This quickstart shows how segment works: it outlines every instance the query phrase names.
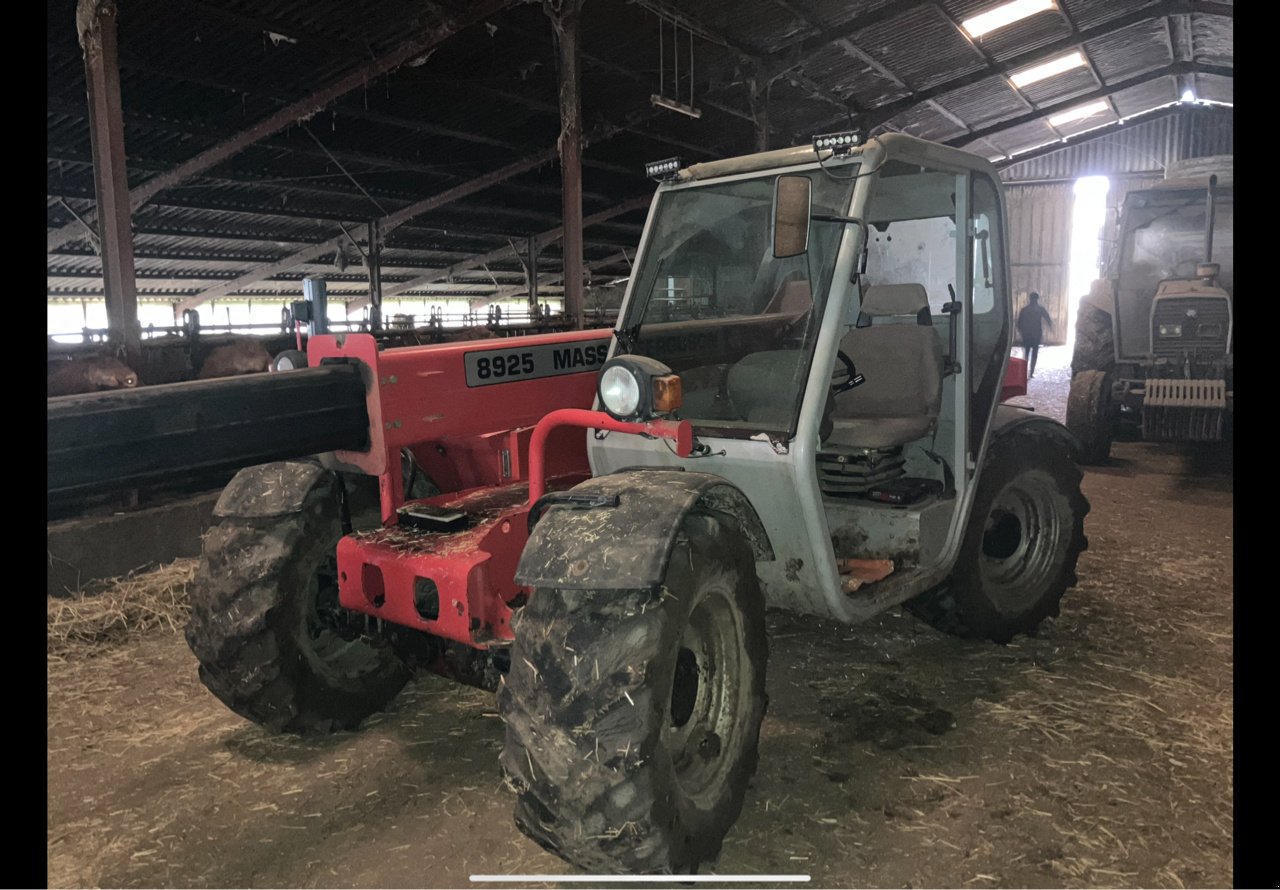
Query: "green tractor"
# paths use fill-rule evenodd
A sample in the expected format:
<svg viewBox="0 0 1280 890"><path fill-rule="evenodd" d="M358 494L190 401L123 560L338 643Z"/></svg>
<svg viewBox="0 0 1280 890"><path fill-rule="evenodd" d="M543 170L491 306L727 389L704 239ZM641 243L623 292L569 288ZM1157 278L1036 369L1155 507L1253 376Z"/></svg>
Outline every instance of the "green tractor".
<svg viewBox="0 0 1280 890"><path fill-rule="evenodd" d="M1230 433L1233 404L1233 202L1231 157L1215 157L1170 164L1164 181L1148 189L1131 191L1125 197L1107 276L1094 282L1078 311L1066 425L1081 442L1081 461L1100 464L1109 457L1113 436L1121 432L1156 441L1220 441Z"/></svg>

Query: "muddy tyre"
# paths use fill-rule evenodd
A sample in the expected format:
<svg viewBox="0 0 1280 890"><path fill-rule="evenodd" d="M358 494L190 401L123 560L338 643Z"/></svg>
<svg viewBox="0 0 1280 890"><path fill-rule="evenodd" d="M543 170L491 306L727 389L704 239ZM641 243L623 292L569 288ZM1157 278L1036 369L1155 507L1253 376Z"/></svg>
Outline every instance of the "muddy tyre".
<svg viewBox="0 0 1280 890"><path fill-rule="evenodd" d="M959 559L947 583L907 604L909 610L941 630L960 636L985 638L1005 644L1018 634L1034 634L1045 617L1058 615L1063 593L1077 582L1075 570L1079 555L1087 546L1082 524L1090 506L1080 490L1081 475L1066 445L1052 436L1032 431L1015 431L993 442L984 464Z"/></svg>
<svg viewBox="0 0 1280 890"><path fill-rule="evenodd" d="M589 872L694 874L700 863L716 859L724 837L741 812L747 785L756 768L759 730L766 704L764 683L767 652L763 597L757 582L751 550L737 533L706 516L687 517L671 556L664 584L657 590L592 591L537 589L517 617L510 670L499 693L499 707L507 728L501 760L507 780L517 793L515 819L519 829L546 849Z"/></svg>
<svg viewBox="0 0 1280 890"><path fill-rule="evenodd" d="M411 676L407 667L388 647L372 645L343 627L343 613L337 601L336 545L342 533L332 474L314 470L301 509L267 517L260 506L252 516L226 516L206 533L202 559L190 593L191 613L186 630L186 640L199 662L199 676L205 686L234 712L271 730L303 734L351 729L394 697Z"/></svg>
<svg viewBox="0 0 1280 890"><path fill-rule="evenodd" d="M1115 367L1114 337L1111 314L1082 302L1077 315L1071 368L1073 376L1086 371L1110 371Z"/></svg>
<svg viewBox="0 0 1280 890"><path fill-rule="evenodd" d="M1102 371L1092 370L1077 374L1072 378L1066 412L1066 426L1080 442L1078 458L1081 464L1092 465L1105 463L1110 454L1113 435L1113 426L1111 414L1111 392L1112 388L1110 375Z"/></svg>

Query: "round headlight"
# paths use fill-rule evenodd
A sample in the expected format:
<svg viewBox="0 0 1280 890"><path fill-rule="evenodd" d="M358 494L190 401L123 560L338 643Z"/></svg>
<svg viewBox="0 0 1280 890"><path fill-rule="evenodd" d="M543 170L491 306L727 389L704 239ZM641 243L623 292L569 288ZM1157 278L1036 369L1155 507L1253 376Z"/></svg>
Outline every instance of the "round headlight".
<svg viewBox="0 0 1280 890"><path fill-rule="evenodd" d="M624 366L614 365L605 369L600 377L599 392L604 409L617 418L627 418L635 415L639 407L641 396L640 386L634 374Z"/></svg>

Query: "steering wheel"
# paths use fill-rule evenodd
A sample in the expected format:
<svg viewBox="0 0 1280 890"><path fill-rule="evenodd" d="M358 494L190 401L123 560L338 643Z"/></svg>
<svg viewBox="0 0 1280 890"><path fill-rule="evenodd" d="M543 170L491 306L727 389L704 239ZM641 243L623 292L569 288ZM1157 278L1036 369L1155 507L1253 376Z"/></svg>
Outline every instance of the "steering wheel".
<svg viewBox="0 0 1280 890"><path fill-rule="evenodd" d="M865 376L858 373L852 359L842 351L837 351L837 359L844 365L843 369L837 369L833 374L833 381L831 388L833 395L837 395L855 388L865 382ZM841 376L845 378L841 383L833 382Z"/></svg>

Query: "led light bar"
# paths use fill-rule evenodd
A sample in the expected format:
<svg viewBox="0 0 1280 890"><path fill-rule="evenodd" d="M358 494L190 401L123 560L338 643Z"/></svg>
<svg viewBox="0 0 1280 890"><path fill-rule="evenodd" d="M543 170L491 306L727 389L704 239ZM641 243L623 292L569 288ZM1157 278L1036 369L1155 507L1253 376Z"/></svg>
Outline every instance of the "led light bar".
<svg viewBox="0 0 1280 890"><path fill-rule="evenodd" d="M646 163L645 168L646 176L657 181L672 180L676 178L681 167L681 160L678 156L659 161Z"/></svg>
<svg viewBox="0 0 1280 890"><path fill-rule="evenodd" d="M852 131L834 133L813 136L813 146L816 153L820 153L824 151L832 151L835 156L842 156L850 154L853 148L860 144L861 140L860 133Z"/></svg>

